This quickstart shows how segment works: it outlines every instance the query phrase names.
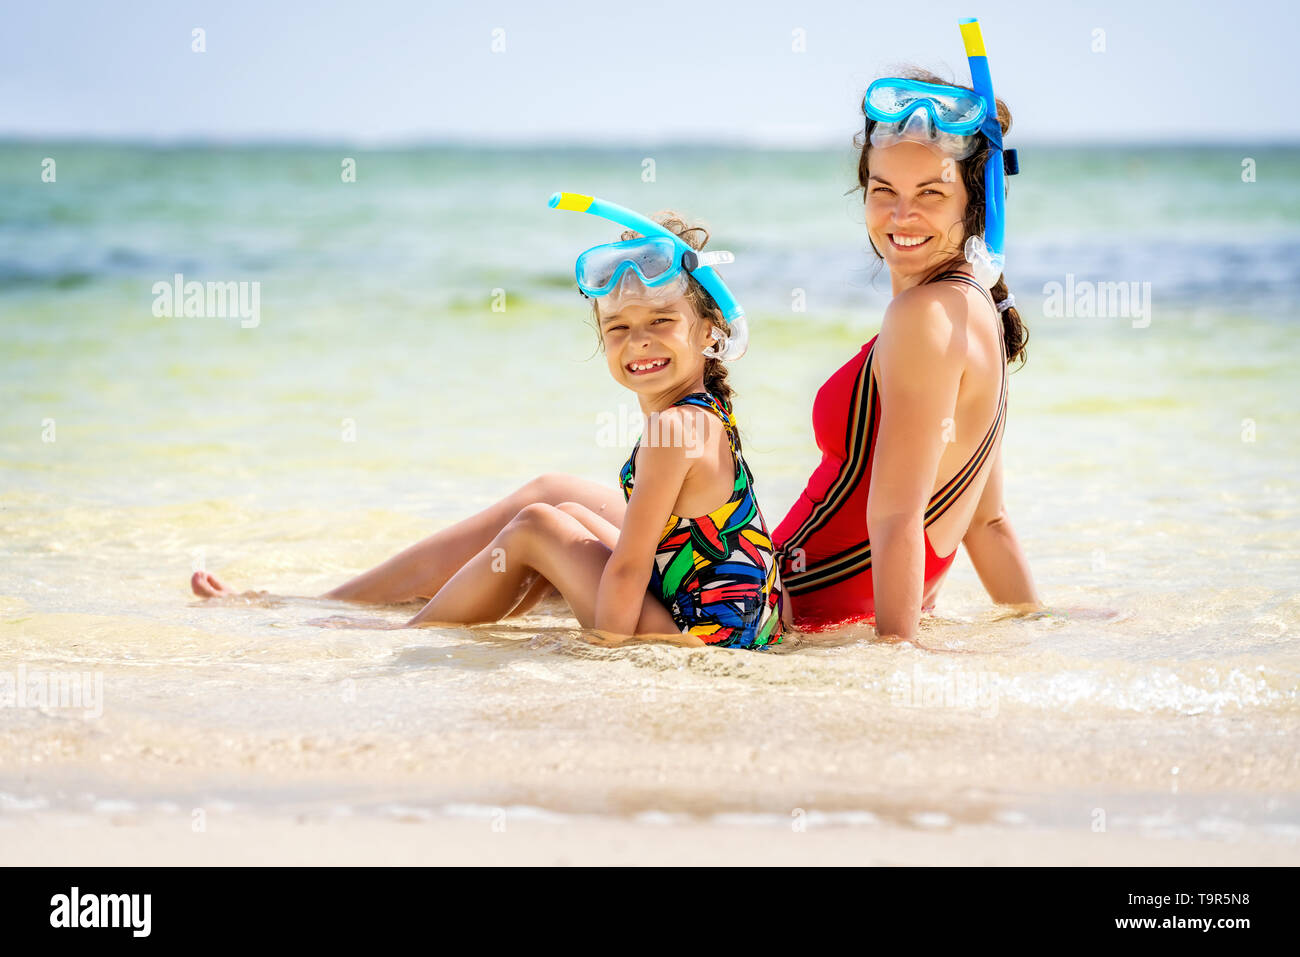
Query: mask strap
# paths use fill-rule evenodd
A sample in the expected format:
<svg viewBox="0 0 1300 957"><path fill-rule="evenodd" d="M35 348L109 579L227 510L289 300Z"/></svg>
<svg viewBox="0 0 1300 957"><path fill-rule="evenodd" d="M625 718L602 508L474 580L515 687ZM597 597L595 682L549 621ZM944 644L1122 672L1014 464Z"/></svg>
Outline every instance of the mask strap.
<svg viewBox="0 0 1300 957"><path fill-rule="evenodd" d="M729 264L734 263L735 259L734 254L728 251L720 251L696 252L697 266L712 266Z"/></svg>

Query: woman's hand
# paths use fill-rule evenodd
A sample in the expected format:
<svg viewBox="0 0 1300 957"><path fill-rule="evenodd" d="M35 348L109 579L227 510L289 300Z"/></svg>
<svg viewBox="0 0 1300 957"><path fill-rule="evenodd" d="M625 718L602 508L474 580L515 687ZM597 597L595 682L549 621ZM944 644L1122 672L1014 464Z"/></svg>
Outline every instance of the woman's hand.
<svg viewBox="0 0 1300 957"><path fill-rule="evenodd" d="M969 557L990 597L995 603L1033 611L1042 610L1027 561L1003 504L1003 480L1002 451L999 447L987 481L963 541Z"/></svg>

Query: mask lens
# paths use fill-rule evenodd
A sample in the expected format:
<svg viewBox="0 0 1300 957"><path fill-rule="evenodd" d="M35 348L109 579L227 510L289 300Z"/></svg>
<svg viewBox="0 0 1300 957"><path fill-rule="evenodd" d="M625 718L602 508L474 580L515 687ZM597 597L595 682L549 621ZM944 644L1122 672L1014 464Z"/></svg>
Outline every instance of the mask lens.
<svg viewBox="0 0 1300 957"><path fill-rule="evenodd" d="M868 89L866 100L867 112L877 121L896 121L915 110L925 110L942 126L977 126L984 108L983 101L978 95L960 88L911 81L886 79L874 82ZM950 132L971 132L967 128Z"/></svg>
<svg viewBox="0 0 1300 957"><path fill-rule="evenodd" d="M580 287L591 296L607 292L620 273L631 267L649 284L668 277L675 265L675 246L671 240L659 236L602 245L585 251L578 259L577 270Z"/></svg>
<svg viewBox="0 0 1300 957"><path fill-rule="evenodd" d="M626 257L620 251L612 249L608 246L600 246L584 252L579 260L578 266L579 280L584 288L593 291L605 288L611 283L619 266L624 262Z"/></svg>
<svg viewBox="0 0 1300 957"><path fill-rule="evenodd" d="M868 105L874 114L878 114L882 118L895 116L903 111L909 103L915 102L915 96L913 92L888 85L879 85L873 84L868 93Z"/></svg>
<svg viewBox="0 0 1300 957"><path fill-rule="evenodd" d="M936 97L932 100L939 112L939 119L943 122L953 124L968 124L979 119L983 109L983 101L973 94L964 94Z"/></svg>
<svg viewBox="0 0 1300 957"><path fill-rule="evenodd" d="M629 257L635 264L646 281L652 282L662 277L673 267L675 250L671 242L657 239L643 240L641 245L629 250Z"/></svg>

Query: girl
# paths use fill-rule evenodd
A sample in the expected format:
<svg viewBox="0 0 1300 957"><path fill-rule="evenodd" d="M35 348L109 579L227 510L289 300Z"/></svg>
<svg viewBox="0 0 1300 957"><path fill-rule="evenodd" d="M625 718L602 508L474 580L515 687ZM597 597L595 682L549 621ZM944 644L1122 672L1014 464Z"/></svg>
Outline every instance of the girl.
<svg viewBox="0 0 1300 957"><path fill-rule="evenodd" d="M1001 136L1012 124L1004 102L993 98L977 23L962 23L974 76L985 81L987 96L921 71L873 82L864 101L865 125L857 177L865 195L865 218L872 249L889 269L894 298L885 313L880 332L822 386L813 405L813 427L824 458L800 497L775 532L789 615L800 628L817 629L874 617L878 634L890 640L912 640L962 542L992 600L1036 610L1038 602L1028 565L1003 505L1002 434L1006 413L1007 361L1025 357L1026 332L1001 273Z"/></svg>
<svg viewBox="0 0 1300 957"><path fill-rule="evenodd" d="M752 474L743 459L723 360L744 353L743 316L728 322L716 300L735 304L701 254L708 232L666 212L655 223L593 198L557 193L552 207L587 210L641 226L648 235L627 231L620 242L587 249L578 259L578 285L592 300L598 333L613 378L636 394L648 427L619 475L624 509L602 488L570 477L543 476L501 503L435 535L323 597L392 603L428 596L429 602L406 626L493 622L525 611L554 589L564 597L582 626L608 636L668 636L682 644L761 648L781 639L780 593L774 550L754 495ZM205 597L231 594L215 577L199 572L191 579L195 593Z"/></svg>

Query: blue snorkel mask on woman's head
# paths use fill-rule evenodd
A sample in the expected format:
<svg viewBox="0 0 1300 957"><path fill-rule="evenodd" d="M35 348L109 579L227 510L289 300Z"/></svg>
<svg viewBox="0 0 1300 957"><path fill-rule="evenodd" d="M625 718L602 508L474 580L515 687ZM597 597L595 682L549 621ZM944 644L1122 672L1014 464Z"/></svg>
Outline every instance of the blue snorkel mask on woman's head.
<svg viewBox="0 0 1300 957"><path fill-rule="evenodd" d="M882 78L871 83L864 98L863 110L876 124L870 136L871 146L881 148L906 140L933 146L958 160L967 159L977 148L976 136L983 135L990 147L985 168L985 236L969 236L963 250L977 281L991 289L1004 272L1005 204L1005 175L1019 172L1016 150L1003 151L1002 132L978 19L970 18L959 22L971 72L973 91L954 86L934 84L902 78Z"/></svg>
<svg viewBox="0 0 1300 957"><path fill-rule="evenodd" d="M639 238L592 247L579 256L574 268L580 292L614 311L630 300L665 304L684 296L692 276L714 300L728 323L729 335L712 328L715 344L702 351L707 357L730 361L742 357L748 346L748 332L744 312L712 266L735 261L728 252L698 252L665 227L623 207L589 196L571 193L555 193L548 202L549 208L591 213L642 233Z"/></svg>
<svg viewBox="0 0 1300 957"><path fill-rule="evenodd" d="M871 147L884 148L902 141L912 141L937 148L956 159L964 159L974 152L977 134L986 112L985 101L975 93L956 87L902 78L881 78L870 85L864 98L864 108L876 124L870 136Z"/></svg>

